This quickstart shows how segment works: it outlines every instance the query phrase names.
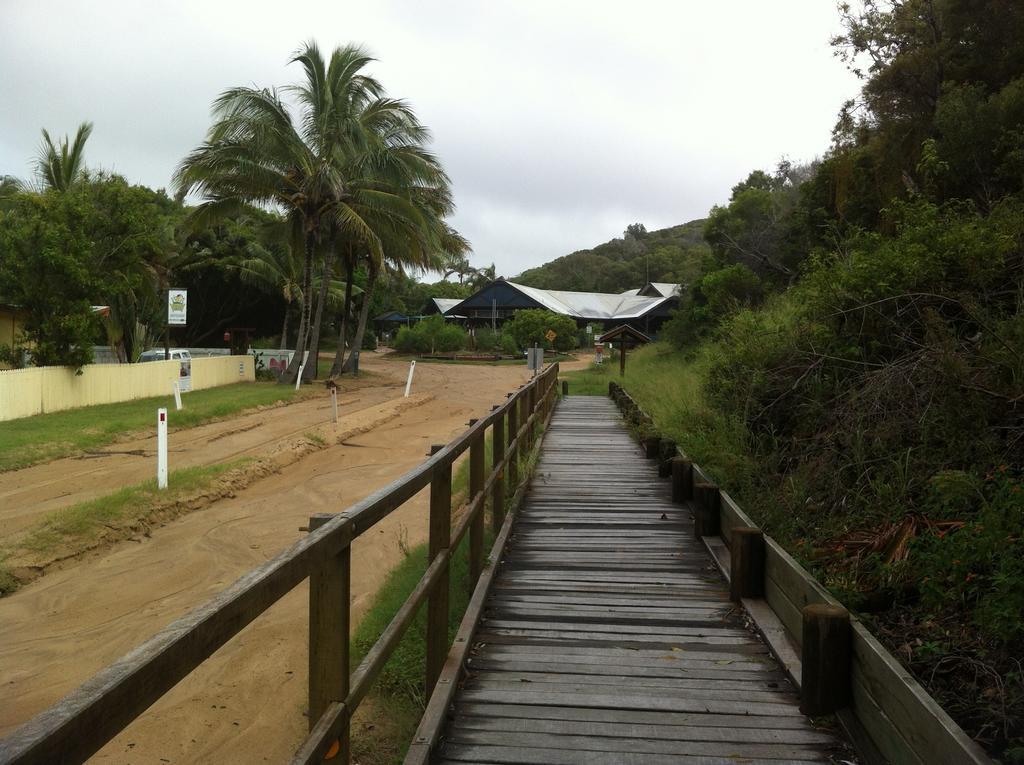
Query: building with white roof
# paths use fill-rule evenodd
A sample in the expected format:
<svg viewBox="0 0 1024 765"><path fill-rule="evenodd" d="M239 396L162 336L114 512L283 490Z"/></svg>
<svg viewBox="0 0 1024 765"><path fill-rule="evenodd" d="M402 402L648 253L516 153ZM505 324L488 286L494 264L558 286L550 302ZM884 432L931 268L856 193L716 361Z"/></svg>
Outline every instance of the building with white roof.
<svg viewBox="0 0 1024 765"><path fill-rule="evenodd" d="M680 284L650 283L641 288L614 294L541 289L500 279L484 287L468 298L442 311L445 316L465 318L469 324L501 323L519 310L534 308L545 309L575 319L580 327L597 322L608 328L627 323L647 333L656 332L679 303Z"/></svg>

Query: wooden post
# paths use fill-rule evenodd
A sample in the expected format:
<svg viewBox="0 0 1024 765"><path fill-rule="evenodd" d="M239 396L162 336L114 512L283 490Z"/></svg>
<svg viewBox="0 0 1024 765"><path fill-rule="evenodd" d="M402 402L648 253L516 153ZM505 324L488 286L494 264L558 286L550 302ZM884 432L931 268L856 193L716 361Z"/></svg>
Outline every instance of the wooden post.
<svg viewBox="0 0 1024 765"><path fill-rule="evenodd" d="M679 456L672 458L671 464L672 486L672 502L680 504L693 498L693 477L692 462L686 458Z"/></svg>
<svg viewBox="0 0 1024 765"><path fill-rule="evenodd" d="M648 459L654 459L658 457L660 446L660 439L656 436L650 436L642 439L642 444L644 449L645 457Z"/></svg>
<svg viewBox="0 0 1024 765"><path fill-rule="evenodd" d="M694 498L696 502L696 507L694 512L695 526L695 532L697 536L717 536L720 532L720 523L719 512L720 494L717 485L709 483L695 483L694 488Z"/></svg>
<svg viewBox="0 0 1024 765"><path fill-rule="evenodd" d="M450 566L445 566L429 597L428 603L426 645L425 697L429 698L440 674L448 651L448 634ZM430 489L428 564L451 545L451 504L452 470L450 462L434 469ZM441 449L444 445L431 446L432 455Z"/></svg>
<svg viewBox="0 0 1024 765"><path fill-rule="evenodd" d="M507 418L508 468L508 480L507 491L514 493L518 485L518 458L519 450L518 446L513 447L512 443L515 438L519 426L518 405L518 399L513 395L508 411Z"/></svg>
<svg viewBox="0 0 1024 765"><path fill-rule="evenodd" d="M505 507L505 468L501 467L492 487L492 505L491 524L493 532L496 536L504 521ZM493 422L492 431L492 468L499 468L505 456L505 419L503 415L499 415Z"/></svg>
<svg viewBox="0 0 1024 765"><path fill-rule="evenodd" d="M663 439L660 441L659 464L659 476L664 478L671 476L671 460L677 453L675 441L668 439Z"/></svg>
<svg viewBox="0 0 1024 765"><path fill-rule="evenodd" d="M309 581L308 724L311 731L332 701L344 702L349 694L350 594L350 546L351 526L345 532L347 537L343 549L336 555L327 559L311 572ZM349 728L346 723L340 741L339 763L347 763L349 759ZM311 533L332 519L331 514L318 514L310 517L308 527Z"/></svg>
<svg viewBox="0 0 1024 765"><path fill-rule="evenodd" d="M765 559L765 543L763 534L759 529L751 527L737 527L732 530L730 550L730 594L731 600L738 603L744 598L759 598L764 596Z"/></svg>
<svg viewBox="0 0 1024 765"><path fill-rule="evenodd" d="M851 696L851 684L852 632L849 613L843 607L824 604L814 604L803 607L802 648L801 656L802 672L800 712L809 716L818 716L832 713L850 704Z"/></svg>
<svg viewBox="0 0 1024 765"><path fill-rule="evenodd" d="M519 418L518 429L522 429L527 424L530 412L529 390L525 394L521 395L518 406ZM519 450L520 464L527 458L529 451L530 438L527 430L523 434Z"/></svg>
<svg viewBox="0 0 1024 765"><path fill-rule="evenodd" d="M620 343L620 377L624 377L625 373L626 365L626 343L624 339Z"/></svg>
<svg viewBox="0 0 1024 765"><path fill-rule="evenodd" d="M569 394L569 384L567 380L561 380L561 388L563 397L567 397Z"/></svg>
<svg viewBox="0 0 1024 765"><path fill-rule="evenodd" d="M471 522L469 531L470 541L469 555L470 573L469 592L473 592L483 567L484 521L486 498L483 494L484 480L485 444L483 430L480 435L474 439L470 446L469 493L471 501L480 496L480 507L476 510L476 514Z"/></svg>

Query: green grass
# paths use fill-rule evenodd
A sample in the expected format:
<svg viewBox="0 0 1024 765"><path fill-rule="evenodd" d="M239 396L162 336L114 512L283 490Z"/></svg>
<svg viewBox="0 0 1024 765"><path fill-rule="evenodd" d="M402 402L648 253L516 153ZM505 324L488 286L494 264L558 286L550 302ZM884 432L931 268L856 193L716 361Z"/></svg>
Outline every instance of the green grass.
<svg viewBox="0 0 1024 765"><path fill-rule="evenodd" d="M594 396L608 396L608 381L619 381L617 363L613 376L611 363L605 363L601 365L591 364L588 368L561 373L560 378L569 382L569 395Z"/></svg>
<svg viewBox="0 0 1024 765"><path fill-rule="evenodd" d="M41 557L66 549L79 550L84 549L101 537L103 532L146 520L154 508L208 486L223 473L244 463L245 459L216 465L192 467L174 471L169 474L167 490L159 491L152 480L123 488L113 493L55 511L11 547L0 550L0 595L14 591L18 583L5 564L13 555L26 553Z"/></svg>
<svg viewBox="0 0 1024 765"><path fill-rule="evenodd" d="M176 430L192 427L251 408L299 399L311 395L310 387L296 392L292 387L269 383L241 383L183 394L184 410L175 411L173 396L155 397L120 403L100 405L34 416L0 423L0 472L21 468L106 445L127 433L154 429L157 407L168 407L169 428Z"/></svg>

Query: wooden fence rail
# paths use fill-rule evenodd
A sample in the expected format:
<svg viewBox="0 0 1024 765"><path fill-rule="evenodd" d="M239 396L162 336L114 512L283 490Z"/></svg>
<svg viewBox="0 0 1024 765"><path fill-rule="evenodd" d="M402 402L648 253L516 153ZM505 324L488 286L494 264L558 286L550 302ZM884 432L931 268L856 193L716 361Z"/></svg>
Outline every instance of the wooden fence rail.
<svg viewBox="0 0 1024 765"><path fill-rule="evenodd" d="M855 617L846 616L848 634L836 636L833 623L823 630L823 620L834 620L846 609L772 538L761 533L733 499L716 485L711 477L674 445L668 460L673 482L673 498L678 502L694 500L695 525L728 579L735 598L740 600L801 693L803 704L814 713L834 712L866 763L908 763L916 765L991 765L992 761L985 753ZM619 384L611 382L608 391L627 419L645 435L645 442L653 439L654 422ZM842 667L842 678L831 674Z"/></svg>
<svg viewBox="0 0 1024 765"><path fill-rule="evenodd" d="M500 528L504 518L506 487L513 489L513 500L522 494L518 473L554 403L559 368L556 362L453 441L437 449L423 464L337 515L312 516L308 535L267 563L247 573L226 590L166 628L0 741L0 765L84 762L225 643L306 578L310 579L309 638L309 735L295 755L294 763L318 762L339 741L341 750L334 762L348 763L348 722L425 600L428 604L426 687L429 697L448 655L448 595L450 560L458 544L469 533L474 577L484 570L482 553L484 510L488 496L493 502L495 528ZM430 489L429 558L427 569L409 597L355 671L349 672L350 547L353 541L428 485ZM456 458L470 450L470 496L456 527L452 529L452 468ZM483 476L485 433L491 427L494 459L488 476Z"/></svg>

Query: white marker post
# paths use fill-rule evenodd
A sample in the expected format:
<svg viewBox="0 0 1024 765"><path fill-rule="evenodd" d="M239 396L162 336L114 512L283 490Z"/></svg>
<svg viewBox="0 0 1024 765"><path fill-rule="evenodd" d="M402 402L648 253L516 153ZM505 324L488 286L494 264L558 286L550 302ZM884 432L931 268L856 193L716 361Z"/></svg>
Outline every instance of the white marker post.
<svg viewBox="0 0 1024 765"><path fill-rule="evenodd" d="M409 397L416 363L416 361L412 359L410 366L409 373L405 390L405 397Z"/></svg>
<svg viewBox="0 0 1024 765"><path fill-rule="evenodd" d="M175 402L176 410L181 411L183 407L182 403L180 386L178 381L173 381L173 390Z"/></svg>
<svg viewBox="0 0 1024 765"><path fill-rule="evenodd" d="M157 479L158 489L166 489L168 484L168 451L167 428L167 408L158 408L157 431Z"/></svg>
<svg viewBox="0 0 1024 765"><path fill-rule="evenodd" d="M335 425L338 421L338 411L337 388L332 386L330 390L331 395L332 409L332 420Z"/></svg>

